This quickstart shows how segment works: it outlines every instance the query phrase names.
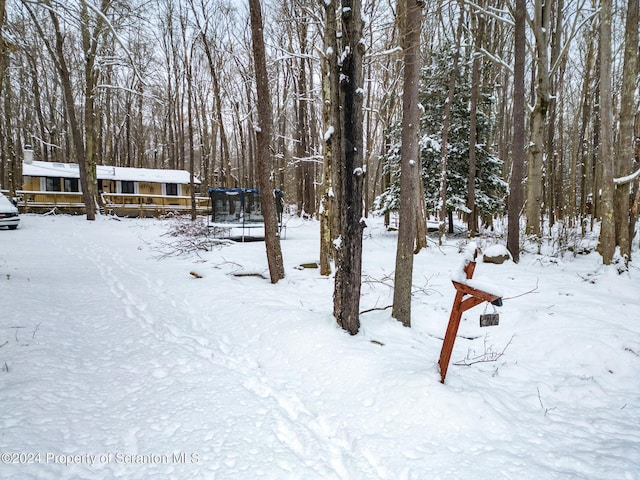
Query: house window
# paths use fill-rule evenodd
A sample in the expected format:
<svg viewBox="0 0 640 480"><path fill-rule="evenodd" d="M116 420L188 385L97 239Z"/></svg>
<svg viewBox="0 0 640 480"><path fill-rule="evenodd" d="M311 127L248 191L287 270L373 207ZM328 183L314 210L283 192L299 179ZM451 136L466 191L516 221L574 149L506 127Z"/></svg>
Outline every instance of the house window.
<svg viewBox="0 0 640 480"><path fill-rule="evenodd" d="M79 192L79 179L73 178L65 178L64 181L64 188L65 192Z"/></svg>
<svg viewBox="0 0 640 480"><path fill-rule="evenodd" d="M46 191L54 191L58 192L61 191L61 180L60 178L52 177L47 177L46 180Z"/></svg>
<svg viewBox="0 0 640 480"><path fill-rule="evenodd" d="M167 183L166 186L166 195L169 196L178 196L178 185L174 183Z"/></svg>
<svg viewBox="0 0 640 480"><path fill-rule="evenodd" d="M135 189L134 182L132 181L121 181L121 193L126 194L133 194L135 193Z"/></svg>

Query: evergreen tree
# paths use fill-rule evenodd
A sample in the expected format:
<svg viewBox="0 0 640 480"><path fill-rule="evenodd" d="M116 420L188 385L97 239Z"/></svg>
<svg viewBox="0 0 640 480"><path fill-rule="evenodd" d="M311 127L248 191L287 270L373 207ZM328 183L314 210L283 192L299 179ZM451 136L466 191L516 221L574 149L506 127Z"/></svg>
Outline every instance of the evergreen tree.
<svg viewBox="0 0 640 480"><path fill-rule="evenodd" d="M439 199L439 176L443 111L447 97L449 64L453 56L453 45L446 45L433 52L430 64L423 68L421 76L420 101L423 111L420 124L420 145L422 165L422 173L427 209L431 212L437 212ZM449 134L447 181L447 211L470 213L466 204L468 189L470 121L469 113L471 92L470 69L461 62L456 81L456 88L451 113L451 122ZM480 97L477 114L476 177L476 204L481 215L485 218L504 210L508 185L501 177L502 161L494 155L487 143L495 121L487 112L491 111L491 96L484 91ZM397 210L399 197L400 144L399 140L400 128L397 124L388 132L392 145L384 159L384 169L392 174L393 182L375 201L375 209L380 212Z"/></svg>

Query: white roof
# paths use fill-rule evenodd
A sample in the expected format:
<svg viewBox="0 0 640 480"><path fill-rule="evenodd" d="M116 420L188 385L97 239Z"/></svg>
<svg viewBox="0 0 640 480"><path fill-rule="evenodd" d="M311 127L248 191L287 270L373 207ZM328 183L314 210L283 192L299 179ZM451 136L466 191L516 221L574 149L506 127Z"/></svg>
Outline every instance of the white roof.
<svg viewBox="0 0 640 480"><path fill-rule="evenodd" d="M97 172L97 178L104 180L116 180L147 182L165 183L190 184L190 175L188 171L184 170L158 169L119 167L115 167L98 165L96 168ZM79 178L79 168L78 164L63 163L56 163L40 161L34 161L31 163L23 163L23 176L42 177ZM193 181L197 184L201 183L196 177Z"/></svg>

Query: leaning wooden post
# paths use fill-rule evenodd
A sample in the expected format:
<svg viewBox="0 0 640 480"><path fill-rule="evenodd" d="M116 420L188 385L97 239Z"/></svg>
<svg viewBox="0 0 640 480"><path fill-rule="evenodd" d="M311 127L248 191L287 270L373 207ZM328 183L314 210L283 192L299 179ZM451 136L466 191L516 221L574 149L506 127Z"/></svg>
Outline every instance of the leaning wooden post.
<svg viewBox="0 0 640 480"><path fill-rule="evenodd" d="M456 290L456 294L443 344L441 351L439 363L441 376L441 383L443 383L446 375L452 351L462 314L461 305L464 293L459 290ZM476 263L475 264L476 253L474 253L473 261L469 261L463 269L467 279L472 278Z"/></svg>
<svg viewBox="0 0 640 480"><path fill-rule="evenodd" d="M461 281L451 280L456 289L456 293L440 356L439 363L441 378L441 383L444 383L454 344L461 318L463 312L486 301L498 306L502 304L500 295L479 290L470 285ZM466 280L472 279L476 264L475 260L478 251L475 245L470 245L473 251L467 250L466 254L467 256L463 270Z"/></svg>

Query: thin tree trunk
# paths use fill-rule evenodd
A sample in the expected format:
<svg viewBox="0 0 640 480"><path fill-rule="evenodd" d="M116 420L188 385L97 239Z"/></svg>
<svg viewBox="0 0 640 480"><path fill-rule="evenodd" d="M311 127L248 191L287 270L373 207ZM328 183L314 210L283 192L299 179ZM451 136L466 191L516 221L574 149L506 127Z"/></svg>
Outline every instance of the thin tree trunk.
<svg viewBox="0 0 640 480"><path fill-rule="evenodd" d="M320 275L331 275L331 261L334 260L335 254L333 241L335 237L333 225L333 218L336 214L336 203L334 177L335 159L339 158L340 133L341 129L339 102L339 69L337 55L336 26L336 9L335 0L322 2L325 8L325 26L323 42L324 50L324 57L322 61L322 85L324 136L324 161L323 192L321 201L320 216Z"/></svg>
<svg viewBox="0 0 640 480"><path fill-rule="evenodd" d="M584 199L586 188L584 185L586 177L586 171L585 167L586 159L585 153L586 149L586 135L589 118L590 108L590 100L589 89L591 81L591 74L593 67L593 42L589 41L581 91L581 105L579 110L575 116L574 136L573 145L571 156L571 162L569 188L569 194L570 226L573 226L573 222L577 220L579 224L584 216Z"/></svg>
<svg viewBox="0 0 640 480"><path fill-rule="evenodd" d="M187 124L188 148L190 188L191 212L191 220L195 221L197 217L195 194L195 178L194 174L195 168L194 128L193 123L193 76L191 59L192 55L187 43L187 37L186 26L183 22L182 29L183 50L185 67L187 90Z"/></svg>
<svg viewBox="0 0 640 480"><path fill-rule="evenodd" d="M416 254L420 252L423 248L427 248L427 215L425 198L424 187L420 170L419 170L415 178L416 184L416 203L415 208L416 212L415 217L416 229L416 233L414 253ZM419 150L417 161L419 166L421 163L420 156L420 152Z"/></svg>
<svg viewBox="0 0 640 480"><path fill-rule="evenodd" d="M581 130L579 135L580 143L579 149L580 179L580 201L578 215L581 226L581 234L585 236L586 230L586 219L593 213L588 206L588 180L591 172L590 165L589 145L587 139L587 132L590 131L589 126L591 115L594 109L594 97L588 93L592 85L595 76L596 60L594 42L590 40L587 55L587 71L584 82L584 91Z"/></svg>
<svg viewBox="0 0 640 480"><path fill-rule="evenodd" d="M98 137L96 129L96 121L95 100L99 71L95 66L97 51L98 41L104 21L101 15L97 16L96 24L91 32L89 28L90 20L86 3L84 0L81 4L81 14L82 20L81 24L85 71L85 98L84 119L85 141L85 168L86 182L88 191L86 195L90 200L89 204L85 201L87 220L94 220L96 212L97 190L97 175L96 168L98 152ZM105 14L109 4L103 0L100 13Z"/></svg>
<svg viewBox="0 0 640 480"><path fill-rule="evenodd" d="M270 178L272 165L270 147L272 132L272 110L269 90L263 29L263 23L259 0L249 0L251 23L251 32L256 79L258 119L258 129L256 133L257 147L257 166L259 187L261 191L261 204L265 227L265 242L271 282L276 283L285 276L279 234L279 230L273 189Z"/></svg>
<svg viewBox="0 0 640 480"><path fill-rule="evenodd" d="M418 138L420 113L418 92L419 88L420 61L419 50L420 43L421 9L415 0L399 0L398 5L398 12L402 29L401 38L404 60L403 105L400 187L399 226L395 267L394 292L392 316L407 327L411 327L411 299L414 252L416 233L416 222L418 186L418 180L420 169L420 160Z"/></svg>
<svg viewBox="0 0 640 480"><path fill-rule="evenodd" d="M464 20L464 5L462 1L459 1L460 9L456 37L456 42L452 66L450 73L448 95L444 109L441 139L440 181L440 191L439 196L440 200L439 213L439 244L442 245L447 217L447 207L446 203L447 197L447 177L448 137L451 120L450 119L451 114L456 82L456 78L460 53L460 47L463 30Z"/></svg>
<svg viewBox="0 0 640 480"><path fill-rule="evenodd" d="M611 0L601 0L600 25L600 112L601 116L600 127L600 142L599 155L602 166L602 196L600 206L600 211L602 219L599 243L599 248L604 264L608 265L612 263L615 247L614 192L614 164L612 143L613 135L612 127L613 119L611 92L611 35L612 9Z"/></svg>
<svg viewBox="0 0 640 480"><path fill-rule="evenodd" d="M310 164L308 157L309 152L308 145L308 127L307 123L308 119L307 98L306 89L307 85L305 64L303 59L299 60L296 98L297 108L296 143L296 173L298 200L298 206L301 214L312 216L314 212L309 192L310 190L309 183L311 182L309 170ZM306 33L299 33L304 46L306 38Z"/></svg>
<svg viewBox="0 0 640 480"><path fill-rule="evenodd" d="M525 135L525 89L526 33L525 27L526 7L525 0L516 0L515 11L514 79L513 94L513 129L512 154L513 158L510 179L510 192L508 202L508 220L507 247L515 263L519 263L520 243L520 213L522 206L522 184L525 155L524 139Z"/></svg>
<svg viewBox="0 0 640 480"><path fill-rule="evenodd" d="M481 49L483 48L484 24L484 19L481 15L477 15L476 24L474 56L472 66L471 96L470 101L470 128L469 151L469 167L467 208L469 209L468 218L468 231L470 236L474 236L478 234L477 215L477 211L475 203L476 157L477 127L477 110L480 93L480 81L482 61Z"/></svg>
<svg viewBox="0 0 640 480"><path fill-rule="evenodd" d="M527 215L526 233L530 235L539 236L541 232L541 220L543 200L543 167L544 139L551 92L551 86L549 68L549 34L548 30L551 5L541 0L535 0L534 8L533 31L536 42L536 72L535 95L536 101L531 115L530 126L530 133L531 137L528 149L528 167L526 211Z"/></svg>
<svg viewBox="0 0 640 480"><path fill-rule="evenodd" d="M624 64L620 101L621 105L619 116L619 122L620 128L615 153L615 177L621 177L628 175L632 170L632 164L634 141L634 127L635 111L634 90L638 72L638 44L639 0L628 0L628 4L625 31ZM620 253L628 262L631 256L631 250L630 221L630 205L629 184L618 185L615 191L614 202L615 209L616 243L620 248Z"/></svg>
<svg viewBox="0 0 640 480"><path fill-rule="evenodd" d="M64 49L64 36L61 30L58 17L53 10L49 10L49 14L52 21L55 38L55 47L52 47L48 42L45 34L36 20L33 13L29 8L29 12L35 23L41 37L49 49L58 71L63 92L65 109L69 126L74 152L79 166L80 182L81 188L83 195L83 201L85 205L87 220L95 220L95 213L93 207L93 200L89 189L87 175L87 167L85 153L85 147L79 121L78 120L75 109L74 87L71 79L71 75L66 61Z"/></svg>
<svg viewBox="0 0 640 480"><path fill-rule="evenodd" d="M4 97L3 102L4 112L3 139L1 140L3 153L1 156L4 162L6 158L7 164L5 167L5 174L9 183L1 183L9 188L11 198L15 196L15 191L21 183L18 177L18 172L16 167L17 161L14 138L12 134L12 101L13 95L9 76L6 71L0 80L3 85L2 92ZM8 68L8 58L6 58L7 63L4 66ZM3 177L0 177L0 181L2 181Z"/></svg>

